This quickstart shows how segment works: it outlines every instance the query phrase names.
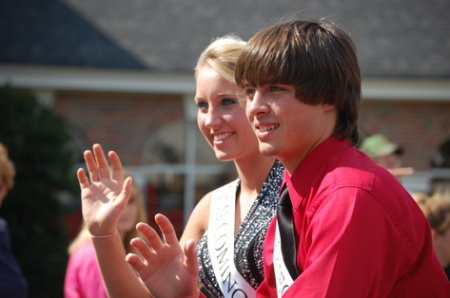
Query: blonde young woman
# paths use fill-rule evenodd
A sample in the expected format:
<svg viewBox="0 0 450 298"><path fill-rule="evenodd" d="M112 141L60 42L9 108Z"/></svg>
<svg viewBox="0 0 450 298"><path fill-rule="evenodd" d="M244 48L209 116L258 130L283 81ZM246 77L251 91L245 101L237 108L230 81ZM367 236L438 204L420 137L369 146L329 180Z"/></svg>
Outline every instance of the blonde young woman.
<svg viewBox="0 0 450 298"><path fill-rule="evenodd" d="M64 287L64 298L77 298L81 297L90 298L107 298L106 292L96 258L95 251L86 222L83 222L80 232L78 234L68 247L68 252L70 256L66 271ZM120 237L125 252L136 252L130 244L130 240L138 236L135 226L138 222L145 222L147 219L143 195L137 184L133 182L131 196L117 224L117 230ZM123 178L131 177L130 173L123 171Z"/></svg>
<svg viewBox="0 0 450 298"><path fill-rule="evenodd" d="M186 277L195 281L199 275L199 286L208 296L221 297L230 297L239 293L254 298L256 289L264 277L262 251L266 229L275 212L283 170L281 164L273 158L264 156L259 152L258 143L245 115L245 108L239 104L240 91L234 80L235 63L246 42L234 36L226 36L212 42L201 55L195 70L196 84L195 101L198 107L197 119L199 128L220 161L234 161L238 175L238 179L206 195L197 205L191 215L179 241L166 217L158 214L155 218L166 236L164 243L160 242L158 234L146 224L139 224L138 229L152 245L150 249L145 242L133 238L132 243L139 251L143 250L145 262L136 255L130 255L126 258L133 266L146 265L140 272L152 273L158 284L164 284L174 292L160 292L145 287L125 261L125 255L119 244L119 239L115 234L115 222L126 202L129 191L129 179L122 181L120 160L115 152L108 152L109 161L113 169L112 176L105 170L109 164L100 145L94 145L93 150L85 153L90 180L83 169L78 170L78 177L82 191L83 213L91 234L101 236L93 239L103 276L110 295L115 296L143 297L153 295L157 297L181 297L186 293L196 292L195 283L184 283ZM166 266L181 267L176 277L167 270L159 270L158 261L166 258L147 261L153 250L170 248L168 259L176 261Z"/></svg>

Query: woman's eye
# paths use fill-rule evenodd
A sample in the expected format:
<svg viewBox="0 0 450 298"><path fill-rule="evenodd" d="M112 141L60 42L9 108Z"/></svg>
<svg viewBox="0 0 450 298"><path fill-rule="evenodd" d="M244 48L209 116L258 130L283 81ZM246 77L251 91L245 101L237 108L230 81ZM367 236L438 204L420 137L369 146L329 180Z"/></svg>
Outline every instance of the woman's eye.
<svg viewBox="0 0 450 298"><path fill-rule="evenodd" d="M208 106L206 102L198 102L197 105L198 109L199 109L203 110L208 108Z"/></svg>
<svg viewBox="0 0 450 298"><path fill-rule="evenodd" d="M238 101L232 98L223 98L222 101L222 105L226 106L235 104Z"/></svg>

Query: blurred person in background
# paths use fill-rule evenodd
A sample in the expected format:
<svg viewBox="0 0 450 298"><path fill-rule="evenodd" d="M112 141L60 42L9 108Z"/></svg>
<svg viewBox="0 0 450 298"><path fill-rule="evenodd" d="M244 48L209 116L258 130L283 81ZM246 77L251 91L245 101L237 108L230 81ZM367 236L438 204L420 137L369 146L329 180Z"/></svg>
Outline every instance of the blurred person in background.
<svg viewBox="0 0 450 298"><path fill-rule="evenodd" d="M96 257L96 253L92 242L92 238L89 233L87 225L83 222L82 227L79 233L69 246L68 251L70 256L66 271L64 287L64 298L108 298ZM132 252L137 253L130 245L130 240L139 236L135 228L136 224L140 222L146 222L147 218L143 194L138 185L133 180L132 189L132 193L127 205L120 218L117 225L117 230L122 240L123 247L126 253ZM123 179L132 176L125 169L123 175Z"/></svg>
<svg viewBox="0 0 450 298"><path fill-rule="evenodd" d="M27 293L28 285L16 260L13 254L10 241L10 233L7 223L4 219L0 218L0 297L12 297L16 298L27 297ZM9 158L7 148L0 142L0 207L8 192L13 187L16 171L13 163Z"/></svg>
<svg viewBox="0 0 450 298"><path fill-rule="evenodd" d="M411 167L402 167L402 156L404 153L404 149L397 144L390 141L387 137L382 134L375 134L365 138L362 142L359 149L365 153L377 164L381 166L386 169L399 179L401 177L406 175L410 175L414 173L414 169Z"/></svg>
<svg viewBox="0 0 450 298"><path fill-rule="evenodd" d="M431 196L421 195L423 196L414 196L414 198L423 211L429 222L431 227L433 244L434 249L440 262L443 267L448 279L450 280L450 184L441 184L436 187L436 189Z"/></svg>

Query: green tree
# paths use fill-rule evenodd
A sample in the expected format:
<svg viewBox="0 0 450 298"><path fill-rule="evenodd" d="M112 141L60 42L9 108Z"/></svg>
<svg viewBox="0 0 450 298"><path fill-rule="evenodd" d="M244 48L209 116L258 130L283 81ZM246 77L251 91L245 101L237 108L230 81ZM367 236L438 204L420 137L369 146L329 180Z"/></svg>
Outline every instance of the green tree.
<svg viewBox="0 0 450 298"><path fill-rule="evenodd" d="M0 215L8 221L11 231L11 239L14 252L28 282L29 290L29 297L61 297L63 292L63 281L68 257L66 251L69 239L68 230L63 221L64 215L69 211L61 198L74 195L78 191L74 173L74 153L71 145L71 139L67 124L51 108L40 102L32 93L16 91L8 87L2 87L0 91L0 140L8 149L10 157L14 163L17 171L14 188L9 192L0 210Z"/></svg>

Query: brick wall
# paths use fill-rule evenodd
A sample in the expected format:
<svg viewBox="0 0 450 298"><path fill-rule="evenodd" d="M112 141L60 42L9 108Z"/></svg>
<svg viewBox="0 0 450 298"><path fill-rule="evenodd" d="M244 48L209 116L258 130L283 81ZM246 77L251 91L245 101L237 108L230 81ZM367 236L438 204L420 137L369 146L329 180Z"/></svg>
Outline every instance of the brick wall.
<svg viewBox="0 0 450 298"><path fill-rule="evenodd" d="M138 94L90 92L58 91L55 97L55 110L67 119L73 131L87 148L96 142L101 143L106 150L114 150L118 151L125 165L140 165L146 141L150 138L152 133L172 122L183 118L183 109L181 96L173 95ZM434 153L437 149L446 139L450 138L450 101L408 101L378 100L364 100L362 104L359 125L362 136L378 133L383 133L392 141L397 143L404 147L405 153L403 160L405 166L412 166L418 171L423 171L429 169Z"/></svg>
<svg viewBox="0 0 450 298"><path fill-rule="evenodd" d="M423 171L429 169L433 155L438 148L445 140L450 138L450 102L438 101L421 102L417 101L386 101L382 100L374 101L367 100L363 101L360 119L360 127L362 135L369 135L375 133L383 133L393 142L400 144L406 150L403 159L404 166L412 166L418 171Z"/></svg>
<svg viewBox="0 0 450 298"><path fill-rule="evenodd" d="M154 132L168 124L183 118L183 107L181 97L172 95L138 94L90 92L58 91L55 95L54 110L65 118L78 141L77 145L83 147L79 153L80 162L84 162L82 158L82 150L90 149L93 143L99 142L105 150L114 150L118 152L124 166L140 165L146 143ZM79 206L64 218L73 238L77 234L82 220L81 210ZM170 218L176 229L178 237L183 229L183 210L179 208L163 211ZM155 213L162 211L158 202L148 202L146 207L150 225L156 227L153 217ZM149 194L145 193L147 201ZM75 201L80 200L76 196Z"/></svg>
<svg viewBox="0 0 450 298"><path fill-rule="evenodd" d="M93 92L58 91L55 96L54 107L57 113L66 118L72 130L82 145L81 150L88 149L95 142L101 143L106 150L116 150L121 157L124 165L140 165L146 143L155 131L173 122L183 118L182 96L171 95L137 94ZM404 166L412 166L418 171L428 171L434 153L442 142L450 137L450 102L389 101L385 100L364 100L359 120L362 137L375 133L383 133L390 139L404 147L405 151L403 162ZM149 223L154 226L152 215L156 212L162 211L171 218L176 227L177 234L181 236L182 224L182 209L160 210L159 201L148 205ZM81 211L76 209L72 215L78 221L69 223L74 231L78 231L78 224L81 219Z"/></svg>
<svg viewBox="0 0 450 298"><path fill-rule="evenodd" d="M93 143L101 143L105 150L114 150L118 152L124 165L140 165L146 141L150 138L151 134L165 125L183 118L183 109L181 96L170 95L111 93L58 91L55 96L54 109L66 119L74 133L82 144L87 147L80 150L89 149Z"/></svg>

